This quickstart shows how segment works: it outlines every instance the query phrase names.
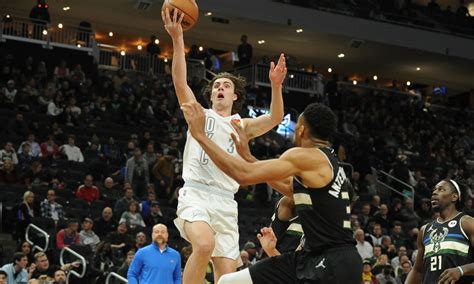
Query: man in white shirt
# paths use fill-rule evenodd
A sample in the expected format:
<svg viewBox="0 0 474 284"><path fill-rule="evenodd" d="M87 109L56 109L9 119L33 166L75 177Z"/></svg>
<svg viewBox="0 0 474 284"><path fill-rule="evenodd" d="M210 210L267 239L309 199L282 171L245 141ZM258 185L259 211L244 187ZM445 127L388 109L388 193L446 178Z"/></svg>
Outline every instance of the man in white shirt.
<svg viewBox="0 0 474 284"><path fill-rule="evenodd" d="M84 162L84 158L80 148L75 145L75 135L70 135L68 138L68 144L61 145L59 149L62 154L66 155L69 161L82 162Z"/></svg>
<svg viewBox="0 0 474 284"><path fill-rule="evenodd" d="M5 265L0 269L1 270L6 272L8 276L7 279L7 284L28 283L29 275L26 269L28 262L27 256L20 252L16 252L13 257L13 262Z"/></svg>
<svg viewBox="0 0 474 284"><path fill-rule="evenodd" d="M354 234L355 240L356 238L357 243L356 247L362 259L367 259L372 257L373 255L373 249L372 245L368 242L366 242L364 238L365 238L364 232L362 229L358 229Z"/></svg>

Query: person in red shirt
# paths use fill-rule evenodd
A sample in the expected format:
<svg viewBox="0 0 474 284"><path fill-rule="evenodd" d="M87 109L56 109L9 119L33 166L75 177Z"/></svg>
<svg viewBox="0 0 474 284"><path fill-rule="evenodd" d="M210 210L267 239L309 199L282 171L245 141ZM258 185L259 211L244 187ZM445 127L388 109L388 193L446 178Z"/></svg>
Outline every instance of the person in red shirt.
<svg viewBox="0 0 474 284"><path fill-rule="evenodd" d="M40 147L41 151L41 157L44 159L49 158L56 159L60 158L60 153L58 145L55 143L53 135L48 135L48 140L42 143L41 143Z"/></svg>
<svg viewBox="0 0 474 284"><path fill-rule="evenodd" d="M99 200L100 196L100 195L99 191L97 187L93 185L93 179L92 175L86 175L84 182L84 184L79 186L76 192L76 197L84 200L90 204L91 202L95 200Z"/></svg>
<svg viewBox="0 0 474 284"><path fill-rule="evenodd" d="M69 220L67 224L68 224L67 228L60 230L56 235L56 244L58 249L60 250L73 244L80 244L80 236L78 232L78 221L76 220L70 219L72 220Z"/></svg>

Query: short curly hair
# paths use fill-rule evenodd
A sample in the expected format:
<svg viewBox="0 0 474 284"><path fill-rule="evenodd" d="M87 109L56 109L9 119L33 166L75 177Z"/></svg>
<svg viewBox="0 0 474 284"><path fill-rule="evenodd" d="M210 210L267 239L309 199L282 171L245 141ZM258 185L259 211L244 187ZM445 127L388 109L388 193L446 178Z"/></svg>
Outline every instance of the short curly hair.
<svg viewBox="0 0 474 284"><path fill-rule="evenodd" d="M330 108L322 104L318 103L312 103L306 107L302 115L304 119L306 125L309 127L311 135L315 138L324 140L328 140L332 138L336 131L337 125L337 120L335 115Z"/></svg>
<svg viewBox="0 0 474 284"><path fill-rule="evenodd" d="M209 83L204 90L203 95L209 105L212 109L211 93L212 95L212 87L214 83L217 79L226 78L232 81L234 85L234 92L237 96L237 100L233 102L232 110L232 114L239 113L246 99L246 90L245 88L247 84L245 78L241 76L237 75L237 76L227 72L223 72L216 75Z"/></svg>

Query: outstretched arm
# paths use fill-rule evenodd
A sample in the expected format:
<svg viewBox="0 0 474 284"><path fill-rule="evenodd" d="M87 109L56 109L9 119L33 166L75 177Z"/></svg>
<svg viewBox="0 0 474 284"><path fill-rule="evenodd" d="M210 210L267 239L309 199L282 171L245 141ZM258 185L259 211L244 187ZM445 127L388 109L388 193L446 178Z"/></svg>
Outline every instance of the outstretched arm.
<svg viewBox="0 0 474 284"><path fill-rule="evenodd" d="M238 157L234 157L228 154L204 134L205 116L202 106L198 103L186 103L181 106L188 124L189 130L192 135L216 165L225 173L242 185L246 185L266 182L277 181L294 175L299 171L298 166L294 163L299 159L291 158L299 149L292 149L287 151L278 159L267 160L250 163ZM291 193L285 192L281 194L290 195Z"/></svg>
<svg viewBox="0 0 474 284"><path fill-rule="evenodd" d="M244 125L247 135L251 138L260 136L269 131L283 120L284 111L284 107L282 93L282 84L285 78L287 71L284 54L281 54L276 67L273 61L270 65L269 78L271 82L272 94L270 109L270 114L263 115L256 118L244 119Z"/></svg>
<svg viewBox="0 0 474 284"><path fill-rule="evenodd" d="M184 12L178 18L178 9L174 9L172 17L167 7L164 11L161 12L166 31L170 34L173 42L173 50L172 73L173 82L178 100L181 106L183 103L196 101L195 97L187 82L187 76L183 32L181 24L184 17Z"/></svg>

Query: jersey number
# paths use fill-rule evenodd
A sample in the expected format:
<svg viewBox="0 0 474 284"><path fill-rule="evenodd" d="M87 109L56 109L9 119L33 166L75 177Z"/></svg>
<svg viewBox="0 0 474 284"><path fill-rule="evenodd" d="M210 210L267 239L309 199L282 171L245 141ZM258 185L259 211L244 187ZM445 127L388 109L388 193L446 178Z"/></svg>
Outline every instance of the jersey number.
<svg viewBox="0 0 474 284"><path fill-rule="evenodd" d="M431 271L435 271L443 269L442 268L442 256L440 255L436 256L432 256L431 259Z"/></svg>

